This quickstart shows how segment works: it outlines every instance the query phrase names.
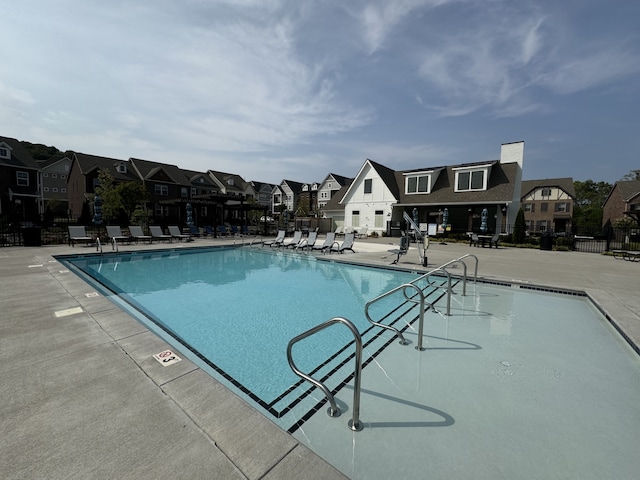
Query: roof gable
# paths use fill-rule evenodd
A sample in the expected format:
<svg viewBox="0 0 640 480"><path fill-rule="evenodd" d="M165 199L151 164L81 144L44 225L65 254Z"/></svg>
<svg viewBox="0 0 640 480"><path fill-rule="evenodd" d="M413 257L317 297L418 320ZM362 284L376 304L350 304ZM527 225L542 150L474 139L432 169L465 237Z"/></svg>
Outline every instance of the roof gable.
<svg viewBox="0 0 640 480"><path fill-rule="evenodd" d="M7 137L0 137L0 145L6 152L6 156L0 156L0 166L19 167L17 168L38 170L38 165L29 153L18 140Z"/></svg>

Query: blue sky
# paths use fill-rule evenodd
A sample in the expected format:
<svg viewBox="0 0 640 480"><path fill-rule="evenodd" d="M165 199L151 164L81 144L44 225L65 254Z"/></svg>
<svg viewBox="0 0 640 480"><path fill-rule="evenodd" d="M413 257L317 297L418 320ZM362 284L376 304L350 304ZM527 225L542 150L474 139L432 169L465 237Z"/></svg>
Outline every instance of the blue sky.
<svg viewBox="0 0 640 480"><path fill-rule="evenodd" d="M640 3L636 0L396 0L392 1L210 0L20 0L4 4L0 32L0 135L123 160L132 157L170 163L202 172L210 169L238 173L246 179L276 183L286 179L304 182L322 181L329 172L354 177L367 157L397 170L499 159L500 143L525 140L524 179L571 177L575 180L616 181L640 165Z"/></svg>

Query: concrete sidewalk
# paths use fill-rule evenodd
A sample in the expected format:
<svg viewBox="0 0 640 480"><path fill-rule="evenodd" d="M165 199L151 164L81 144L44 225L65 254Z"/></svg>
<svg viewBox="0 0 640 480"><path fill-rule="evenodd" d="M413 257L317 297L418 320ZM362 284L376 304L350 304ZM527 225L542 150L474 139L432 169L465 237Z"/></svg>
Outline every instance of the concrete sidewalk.
<svg viewBox="0 0 640 480"><path fill-rule="evenodd" d="M0 248L0 306L0 376L3 387L0 394L0 468L3 478L85 478L136 478L310 479L345 478L342 474L184 358L172 367L163 367L151 356L170 347L66 269L52 255L96 252L92 247L45 246ZM466 244L432 244L428 251L429 269L471 252L479 259L479 277L585 291L636 345L640 345L640 300L640 264L595 254L502 248L496 249L471 248ZM396 257L386 251L398 245L393 239L356 240L356 254L331 255L332 259L350 260L377 265L388 265ZM408 254L400 258L399 267L423 271L413 243ZM224 240L199 239L195 242L171 245L180 248L222 244ZM120 246L122 250L167 248L163 245Z"/></svg>

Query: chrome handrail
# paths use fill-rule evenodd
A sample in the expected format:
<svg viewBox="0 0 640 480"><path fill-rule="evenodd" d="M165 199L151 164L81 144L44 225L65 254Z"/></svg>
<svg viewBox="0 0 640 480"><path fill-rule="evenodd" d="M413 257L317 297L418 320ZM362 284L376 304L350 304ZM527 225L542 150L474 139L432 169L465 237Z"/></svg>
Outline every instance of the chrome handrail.
<svg viewBox="0 0 640 480"><path fill-rule="evenodd" d="M473 254L466 254L458 258L450 261L440 266L439 268L445 268L450 265L457 263L462 263L464 269L463 284L463 291L462 295L466 297L467 270L467 266L463 259L467 257L472 257L475 259L474 278L473 280L475 284L477 281L478 264L479 262L477 256Z"/></svg>
<svg viewBox="0 0 640 480"><path fill-rule="evenodd" d="M259 240L262 247L263 242L262 237L257 235L250 241L249 246L253 246L254 240L255 242L258 238L261 240Z"/></svg>
<svg viewBox="0 0 640 480"><path fill-rule="evenodd" d="M99 237L100 236L96 237L96 251L99 251L102 256L103 252L103 251L101 242Z"/></svg>
<svg viewBox="0 0 640 480"><path fill-rule="evenodd" d="M336 323L341 323L347 326L351 331L354 336L356 347L354 381L353 414L351 421L350 419L348 423L349 428L354 431L359 431L363 429L363 426L359 419L361 382L362 358L362 341L361 336L354 324L347 319L342 317L335 317L306 331L290 340L287 349L287 356L290 367L297 375L321 389L327 398L330 404L327 414L331 417L338 417L341 413L332 394L324 384L299 370L295 364L292 357L292 348L295 343L320 331Z"/></svg>
<svg viewBox="0 0 640 480"><path fill-rule="evenodd" d="M118 245L116 239L116 237L113 237L112 240L112 250L115 250L117 254L118 253L119 253Z"/></svg>

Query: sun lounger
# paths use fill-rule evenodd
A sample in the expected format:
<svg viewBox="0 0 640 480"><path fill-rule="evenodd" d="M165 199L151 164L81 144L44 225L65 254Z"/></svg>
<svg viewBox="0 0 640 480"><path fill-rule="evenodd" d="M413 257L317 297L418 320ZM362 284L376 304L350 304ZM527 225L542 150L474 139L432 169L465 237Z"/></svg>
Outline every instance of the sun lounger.
<svg viewBox="0 0 640 480"><path fill-rule="evenodd" d="M328 232L325 239L324 243L320 244L315 243L311 250L317 250L325 252L323 251L326 249L331 248L335 241L335 232Z"/></svg>
<svg viewBox="0 0 640 480"><path fill-rule="evenodd" d="M129 231L132 239L136 241L136 243L140 240L147 241L151 244L152 238L150 235L146 235L144 234L141 226L140 226L133 225L129 226Z"/></svg>
<svg viewBox="0 0 640 480"><path fill-rule="evenodd" d="M330 248L328 252L333 252L344 253L344 251L349 250L355 253L353 249L354 241L355 237L355 233L351 232L352 233L345 233L345 238L342 244L338 246L336 241Z"/></svg>
<svg viewBox="0 0 640 480"><path fill-rule="evenodd" d="M274 247L279 246L284 242L285 236L285 230L279 230L277 235L275 239L273 240L269 240L262 243L263 246L270 246Z"/></svg>
<svg viewBox="0 0 640 480"><path fill-rule="evenodd" d="M169 233L171 237L177 239L178 241L185 240L189 241L191 240L191 236L187 234L182 234L182 233L177 225L173 226L168 226Z"/></svg>
<svg viewBox="0 0 640 480"><path fill-rule="evenodd" d="M358 238L367 238L368 234L368 227L362 227L357 231L356 236Z"/></svg>
<svg viewBox="0 0 640 480"><path fill-rule="evenodd" d="M489 248L492 248L490 247L495 246L496 250L498 248L498 244L500 236L500 235L501 234L497 233L490 239L489 244Z"/></svg>
<svg viewBox="0 0 640 480"><path fill-rule="evenodd" d="M307 238L303 238L298 244L295 248L297 249L300 248L303 250L308 249L312 249L315 245L317 238L318 231L313 231L311 232L310 232Z"/></svg>
<svg viewBox="0 0 640 480"><path fill-rule="evenodd" d="M285 248L294 248L299 244L302 239L302 231L298 230L294 231L294 235L290 241L283 241L281 245Z"/></svg>
<svg viewBox="0 0 640 480"><path fill-rule="evenodd" d="M164 234L160 226L154 225L150 225L149 228L152 238L152 239L157 240L165 240L170 242L172 241L172 237L173 236Z"/></svg>
<svg viewBox="0 0 640 480"><path fill-rule="evenodd" d="M76 242L83 242L88 244L95 242L95 238L91 237L87 235L86 230L84 226L68 226L69 236L69 244L74 247Z"/></svg>
<svg viewBox="0 0 640 480"><path fill-rule="evenodd" d="M123 235L120 226L106 226L107 233L108 239L112 242L112 246L115 245L115 242L125 242L131 243L131 237Z"/></svg>

